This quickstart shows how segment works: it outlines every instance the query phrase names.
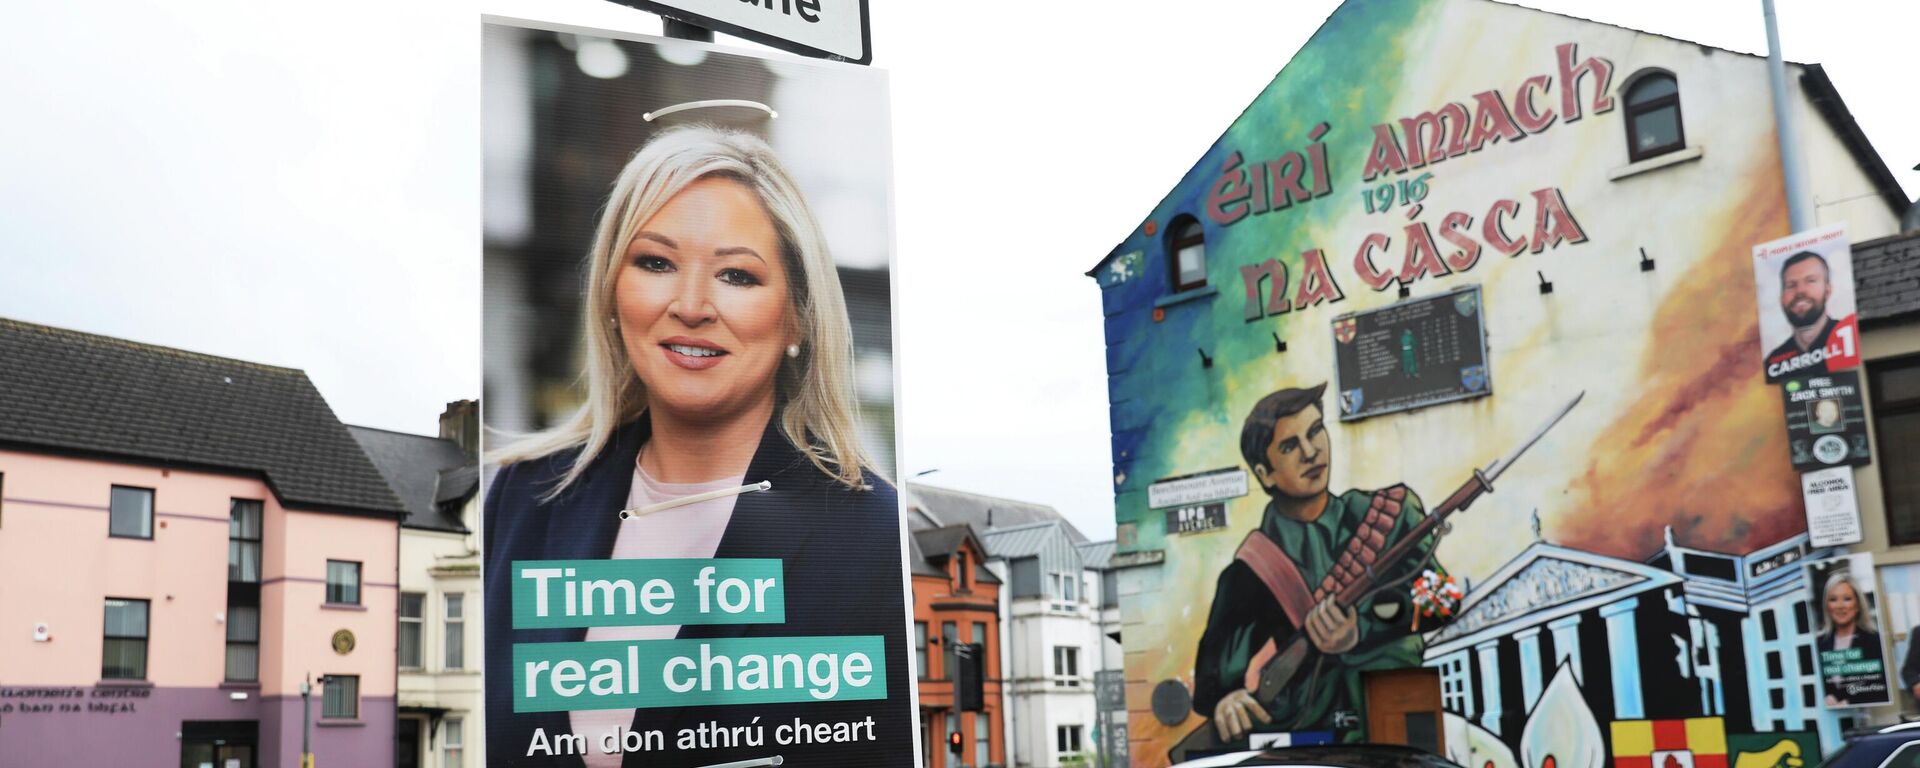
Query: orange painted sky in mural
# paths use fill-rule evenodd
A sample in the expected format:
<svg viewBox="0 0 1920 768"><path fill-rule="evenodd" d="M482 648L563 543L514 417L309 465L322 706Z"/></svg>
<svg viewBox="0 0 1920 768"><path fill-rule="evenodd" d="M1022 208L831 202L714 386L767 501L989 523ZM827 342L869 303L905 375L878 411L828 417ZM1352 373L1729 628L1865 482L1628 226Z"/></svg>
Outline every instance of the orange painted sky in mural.
<svg viewBox="0 0 1920 768"><path fill-rule="evenodd" d="M1546 535L1557 544L1624 558L1641 559L1662 545L1665 526L1672 525L1677 544L1739 555L1804 531L1800 486L1789 462L1780 395L1762 382L1750 255L1752 245L1788 234L1778 175L1762 173L1747 187L1753 191L1726 228L1726 236L1713 250L1717 257L1699 260L1659 307L1652 323L1659 339L1638 364L1644 394L1592 445L1587 469L1575 480L1576 504L1551 521Z"/></svg>

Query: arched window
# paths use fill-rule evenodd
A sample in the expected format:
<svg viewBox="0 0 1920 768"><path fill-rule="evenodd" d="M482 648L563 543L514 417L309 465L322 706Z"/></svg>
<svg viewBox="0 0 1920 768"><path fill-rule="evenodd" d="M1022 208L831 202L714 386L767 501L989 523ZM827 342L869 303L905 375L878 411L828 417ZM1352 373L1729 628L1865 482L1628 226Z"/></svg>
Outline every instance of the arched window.
<svg viewBox="0 0 1920 768"><path fill-rule="evenodd" d="M1625 99L1625 116L1630 162L1636 162L1682 149L1686 146L1677 81L1671 74L1656 71L1637 76L1630 80Z"/></svg>
<svg viewBox="0 0 1920 768"><path fill-rule="evenodd" d="M1201 224L1192 216L1183 215L1174 219L1168 231L1167 250L1170 257L1170 273L1173 278L1173 289L1176 293L1203 287L1207 281L1203 230Z"/></svg>

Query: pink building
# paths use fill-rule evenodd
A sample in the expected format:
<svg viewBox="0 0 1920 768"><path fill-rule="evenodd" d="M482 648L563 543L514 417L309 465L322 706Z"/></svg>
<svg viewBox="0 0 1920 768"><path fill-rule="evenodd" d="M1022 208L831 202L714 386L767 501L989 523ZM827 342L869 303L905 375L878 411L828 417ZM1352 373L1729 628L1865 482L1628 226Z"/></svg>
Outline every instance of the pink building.
<svg viewBox="0 0 1920 768"><path fill-rule="evenodd" d="M233 768L298 766L302 740L302 682L312 678L311 746L321 766L381 766L394 764L399 500L303 372L0 319L0 764L30 766L140 765Z"/></svg>

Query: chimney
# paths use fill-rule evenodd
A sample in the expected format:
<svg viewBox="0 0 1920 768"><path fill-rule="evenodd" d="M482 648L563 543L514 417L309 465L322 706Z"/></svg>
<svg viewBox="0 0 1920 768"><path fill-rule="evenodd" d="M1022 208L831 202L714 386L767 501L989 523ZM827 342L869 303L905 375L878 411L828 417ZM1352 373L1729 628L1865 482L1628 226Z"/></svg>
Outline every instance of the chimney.
<svg viewBox="0 0 1920 768"><path fill-rule="evenodd" d="M439 438L451 440L460 446L469 458L477 455L479 431L478 404L476 400L467 399L448 403L446 408L439 418Z"/></svg>

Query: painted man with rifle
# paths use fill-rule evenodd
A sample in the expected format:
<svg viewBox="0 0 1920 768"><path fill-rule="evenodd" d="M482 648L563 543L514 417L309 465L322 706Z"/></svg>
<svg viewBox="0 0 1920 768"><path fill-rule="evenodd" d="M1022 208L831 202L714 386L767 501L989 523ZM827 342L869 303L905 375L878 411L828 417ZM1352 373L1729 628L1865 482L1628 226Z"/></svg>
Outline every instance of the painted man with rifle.
<svg viewBox="0 0 1920 768"><path fill-rule="evenodd" d="M1280 390L1260 399L1244 422L1240 449L1254 477L1271 497L1260 524L1221 573L1195 663L1194 710L1208 717L1221 743L1241 742L1252 731L1333 730L1338 712L1355 715L1342 725L1357 725L1363 670L1418 667L1424 643L1414 632L1408 587L1413 575L1440 568L1431 555L1435 537L1426 532L1394 562L1381 562L1381 556L1407 538L1425 515L1420 499L1403 485L1377 491L1350 490L1335 496L1328 491L1333 454L1323 419L1321 386ZM1259 673L1302 632L1310 647L1289 681L1268 701L1259 700ZM1350 592L1362 581L1387 585L1343 608L1334 598L1343 590Z"/></svg>

